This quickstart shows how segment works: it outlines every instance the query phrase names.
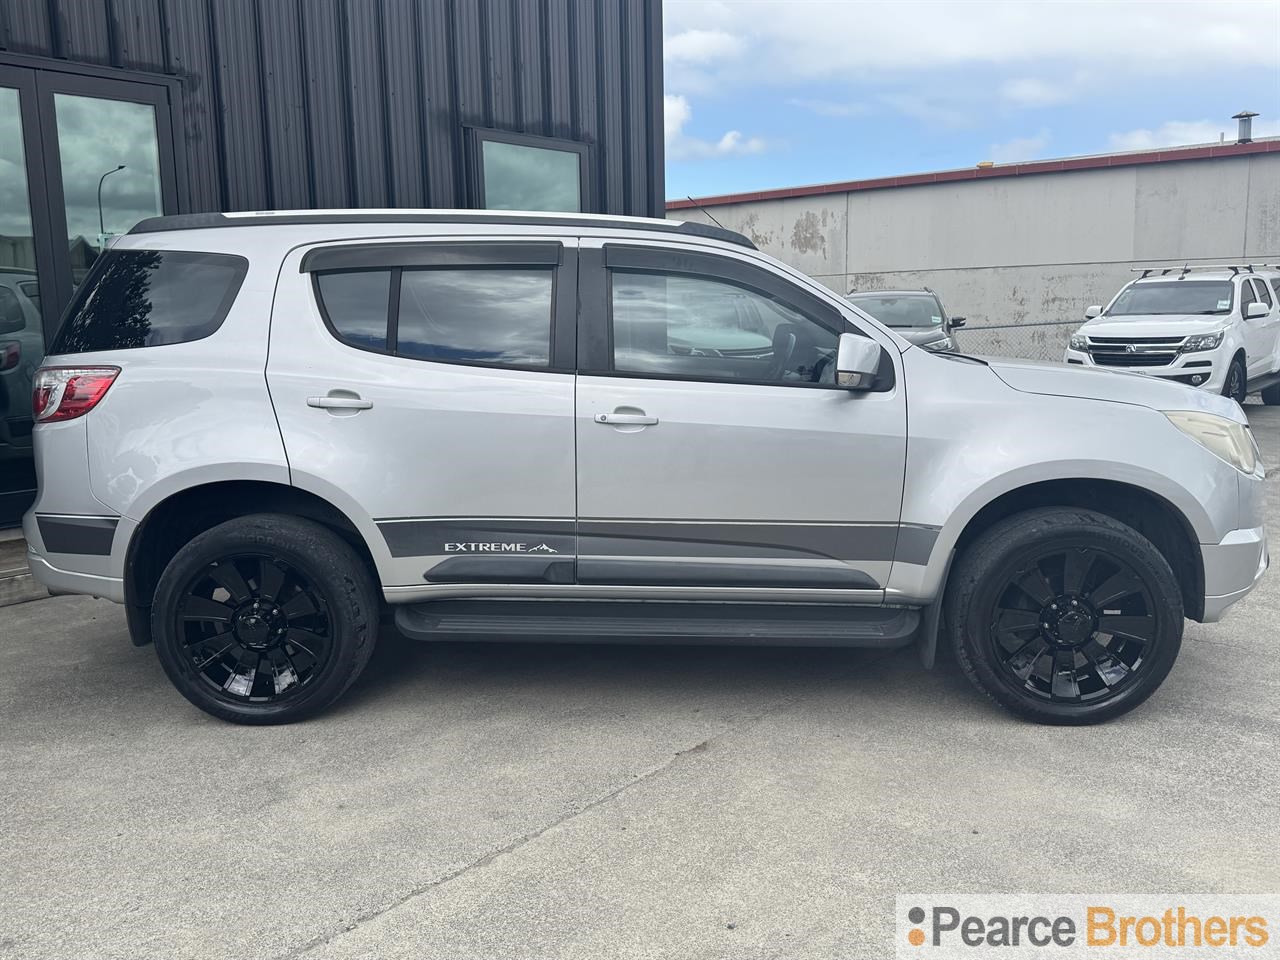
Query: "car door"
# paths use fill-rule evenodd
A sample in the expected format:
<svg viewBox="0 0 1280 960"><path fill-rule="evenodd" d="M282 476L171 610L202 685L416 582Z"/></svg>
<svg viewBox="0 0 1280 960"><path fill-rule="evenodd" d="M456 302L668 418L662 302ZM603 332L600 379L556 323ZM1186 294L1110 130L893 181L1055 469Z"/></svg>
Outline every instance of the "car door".
<svg viewBox="0 0 1280 960"><path fill-rule="evenodd" d="M1265 316L1249 322L1255 325L1258 347L1256 368L1250 362L1251 376L1257 376L1271 373L1280 368L1280 305L1275 302L1264 278L1256 277L1248 279L1254 286L1254 300L1267 306L1268 312Z"/></svg>
<svg viewBox="0 0 1280 960"><path fill-rule="evenodd" d="M387 586L572 582L575 522L573 341L576 306L576 258L573 239L533 238L526 240L464 240L326 244L295 251L284 262L273 315L268 380L295 484L324 497L362 526Z"/></svg>
<svg viewBox="0 0 1280 960"><path fill-rule="evenodd" d="M1252 378L1269 369L1271 353L1274 349L1274 335L1271 343L1267 343L1268 326L1265 318L1249 318L1247 314L1250 305L1260 299L1250 278L1241 278L1239 287L1240 315L1242 319L1245 346L1247 357L1247 376Z"/></svg>
<svg viewBox="0 0 1280 960"><path fill-rule="evenodd" d="M819 596L871 601L881 597L897 544L905 459L905 403L895 348L883 351L881 382L875 392L853 393L833 385L837 336L853 326L834 303L751 258L690 247L582 240L580 263L579 373L577 399L579 583L666 589L719 596L739 588L785 595L805 590Z"/></svg>

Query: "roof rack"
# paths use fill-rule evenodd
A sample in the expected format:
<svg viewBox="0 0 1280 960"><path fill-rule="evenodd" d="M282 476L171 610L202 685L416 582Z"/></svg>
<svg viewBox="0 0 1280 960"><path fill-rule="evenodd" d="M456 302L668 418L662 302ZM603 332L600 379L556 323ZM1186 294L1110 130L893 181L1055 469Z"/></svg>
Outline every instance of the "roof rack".
<svg viewBox="0 0 1280 960"><path fill-rule="evenodd" d="M1131 268L1131 272L1140 272L1142 280L1153 274L1164 276L1176 272L1182 277L1193 271L1202 270L1231 270L1234 276L1243 271L1254 273L1256 269L1275 269L1277 265L1262 263L1233 263L1211 264L1195 264L1185 263L1178 265L1165 265L1149 267L1137 267Z"/></svg>
<svg viewBox="0 0 1280 960"><path fill-rule="evenodd" d="M128 233L133 234L245 226L374 223L443 223L591 227L675 233L718 240L753 249L759 248L745 235L724 228L696 222L608 216L519 213L505 214L500 211L392 210L348 211L267 211L251 214L199 213L152 217L138 222Z"/></svg>

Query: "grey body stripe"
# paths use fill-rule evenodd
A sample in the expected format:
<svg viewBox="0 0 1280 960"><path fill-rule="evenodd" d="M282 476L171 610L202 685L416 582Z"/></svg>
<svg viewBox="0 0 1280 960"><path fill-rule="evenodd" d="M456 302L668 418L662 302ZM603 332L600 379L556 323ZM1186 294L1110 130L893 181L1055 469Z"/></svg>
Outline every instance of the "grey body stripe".
<svg viewBox="0 0 1280 960"><path fill-rule="evenodd" d="M110 517L37 515L36 521L45 550L52 553L104 556L110 556L118 519Z"/></svg>
<svg viewBox="0 0 1280 960"><path fill-rule="evenodd" d="M376 521L394 557L445 555L447 544L522 542L528 547L545 546L561 554L603 557L702 557L778 559L824 558L845 561L896 561L926 565L940 529L932 526L865 523L771 522L664 520L619 520L585 519L576 523L572 518L490 518L444 517L387 519ZM509 555L495 550L490 556Z"/></svg>

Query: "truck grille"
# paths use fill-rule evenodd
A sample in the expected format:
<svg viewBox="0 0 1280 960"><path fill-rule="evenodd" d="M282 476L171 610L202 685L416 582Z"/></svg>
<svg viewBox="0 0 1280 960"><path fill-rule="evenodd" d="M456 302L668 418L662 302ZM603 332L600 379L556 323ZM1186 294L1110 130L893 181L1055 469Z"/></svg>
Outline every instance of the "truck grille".
<svg viewBox="0 0 1280 960"><path fill-rule="evenodd" d="M1087 337L1090 356L1095 364L1103 366L1145 367L1166 366L1175 359L1183 342L1184 337L1122 338L1100 337Z"/></svg>

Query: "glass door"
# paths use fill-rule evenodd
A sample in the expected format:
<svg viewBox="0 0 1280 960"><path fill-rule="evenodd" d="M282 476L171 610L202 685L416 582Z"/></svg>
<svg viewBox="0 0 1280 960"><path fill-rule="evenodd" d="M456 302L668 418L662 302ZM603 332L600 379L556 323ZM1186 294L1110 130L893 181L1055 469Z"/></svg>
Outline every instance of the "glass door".
<svg viewBox="0 0 1280 960"><path fill-rule="evenodd" d="M66 304L98 255L111 241L145 217L177 212L176 164L173 147L169 93L167 86L0 64L0 528L16 524L35 496L36 481L32 459L31 381Z"/></svg>
<svg viewBox="0 0 1280 960"><path fill-rule="evenodd" d="M54 281L67 298L86 275L93 262L114 237L127 232L138 220L176 210L176 190L167 89L157 86L40 71L38 79L46 165L59 174L50 177L48 190L52 233L65 253L56 258Z"/></svg>
<svg viewBox="0 0 1280 960"><path fill-rule="evenodd" d="M7 525L28 506L36 481L31 455L31 378L43 359L45 294L52 294L47 234L38 238L35 224L40 205L33 203L33 192L43 194L43 172L38 160L38 138L30 135L36 124L35 78L27 71L0 68L0 528Z"/></svg>

